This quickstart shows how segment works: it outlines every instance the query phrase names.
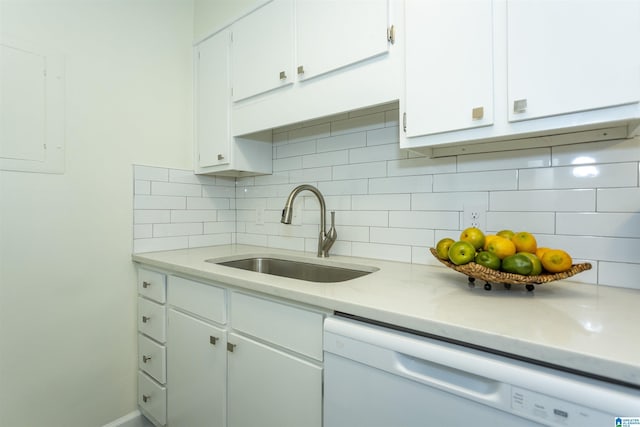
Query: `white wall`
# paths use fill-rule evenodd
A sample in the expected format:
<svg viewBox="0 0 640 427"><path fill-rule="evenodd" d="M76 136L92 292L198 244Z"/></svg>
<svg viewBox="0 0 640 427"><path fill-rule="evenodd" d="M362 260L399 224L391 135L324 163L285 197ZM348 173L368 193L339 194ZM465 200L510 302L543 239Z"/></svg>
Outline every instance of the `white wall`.
<svg viewBox="0 0 640 427"><path fill-rule="evenodd" d="M130 259L132 235L132 163L192 168L191 119L191 47L193 35L193 2L181 0L29 0L0 0L0 27L4 34L50 45L66 55L66 172L61 175L0 172L0 425L4 427L75 426L99 426L136 409L135 271Z"/></svg>
<svg viewBox="0 0 640 427"><path fill-rule="evenodd" d="M269 0L194 0L194 40L198 41L210 35L247 13Z"/></svg>

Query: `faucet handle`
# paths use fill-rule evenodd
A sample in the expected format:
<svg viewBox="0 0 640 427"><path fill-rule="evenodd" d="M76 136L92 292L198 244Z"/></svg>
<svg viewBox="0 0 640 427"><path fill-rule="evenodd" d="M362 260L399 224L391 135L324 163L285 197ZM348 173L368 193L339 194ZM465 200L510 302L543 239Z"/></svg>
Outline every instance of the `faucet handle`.
<svg viewBox="0 0 640 427"><path fill-rule="evenodd" d="M326 237L328 245L326 248L328 250L335 241L337 237L337 233L335 229L335 211L331 211L331 225L329 230L326 234Z"/></svg>

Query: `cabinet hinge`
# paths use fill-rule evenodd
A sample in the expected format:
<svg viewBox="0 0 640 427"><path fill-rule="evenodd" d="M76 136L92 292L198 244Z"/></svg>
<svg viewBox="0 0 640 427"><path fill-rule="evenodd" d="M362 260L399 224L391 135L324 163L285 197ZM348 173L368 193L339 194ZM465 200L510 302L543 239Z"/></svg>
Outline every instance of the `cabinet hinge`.
<svg viewBox="0 0 640 427"><path fill-rule="evenodd" d="M403 114L403 130L406 134L407 126L407 115L405 111Z"/></svg>
<svg viewBox="0 0 640 427"><path fill-rule="evenodd" d="M396 26L392 25L387 29L387 40L392 44L396 43L395 42L395 27Z"/></svg>

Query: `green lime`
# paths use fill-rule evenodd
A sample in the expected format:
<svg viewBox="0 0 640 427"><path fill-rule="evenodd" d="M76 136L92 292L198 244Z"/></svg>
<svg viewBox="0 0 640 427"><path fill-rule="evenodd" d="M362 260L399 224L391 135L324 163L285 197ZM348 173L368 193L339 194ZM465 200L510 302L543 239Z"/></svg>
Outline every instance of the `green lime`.
<svg viewBox="0 0 640 427"><path fill-rule="evenodd" d="M502 260L502 270L506 272L520 274L524 275L528 275L532 272L533 268L533 264L531 260L526 256L517 252L516 254L507 257Z"/></svg>
<svg viewBox="0 0 640 427"><path fill-rule="evenodd" d="M499 270L501 266L501 261L499 257L494 253L486 251L482 251L477 253L475 259L476 263L485 267L496 270Z"/></svg>
<svg viewBox="0 0 640 427"><path fill-rule="evenodd" d="M521 252L520 254L527 257L531 260L532 264L532 271L528 274L531 275L540 275L542 272L542 265L540 259L534 254L526 252Z"/></svg>

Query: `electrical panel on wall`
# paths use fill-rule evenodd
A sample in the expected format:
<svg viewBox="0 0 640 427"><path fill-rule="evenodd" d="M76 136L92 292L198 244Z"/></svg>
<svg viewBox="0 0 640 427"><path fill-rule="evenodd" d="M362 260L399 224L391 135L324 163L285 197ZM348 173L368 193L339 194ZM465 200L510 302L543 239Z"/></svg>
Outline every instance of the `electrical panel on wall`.
<svg viewBox="0 0 640 427"><path fill-rule="evenodd" d="M49 173L64 173L64 62L62 56L28 42L1 35L0 43L0 170Z"/></svg>

